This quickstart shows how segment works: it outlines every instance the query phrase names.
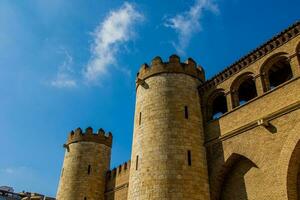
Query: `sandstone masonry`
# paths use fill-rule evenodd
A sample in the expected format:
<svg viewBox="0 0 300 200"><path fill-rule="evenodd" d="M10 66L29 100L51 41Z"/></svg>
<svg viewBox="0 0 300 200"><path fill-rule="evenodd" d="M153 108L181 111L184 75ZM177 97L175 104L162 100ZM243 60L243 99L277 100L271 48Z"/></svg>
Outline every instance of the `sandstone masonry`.
<svg viewBox="0 0 300 200"><path fill-rule="evenodd" d="M154 58L150 65L143 64L137 76L136 85L136 104L134 118L134 128L131 160L124 163L115 169L109 170L112 135L105 135L102 129L95 135L90 127L83 134L80 128L71 133L65 145L66 152L57 195L57 200L220 200L296 200L300 198L300 22L297 22L209 80L205 80L205 71L190 58L185 62L181 62L178 56L172 55L166 63L159 57Z"/></svg>

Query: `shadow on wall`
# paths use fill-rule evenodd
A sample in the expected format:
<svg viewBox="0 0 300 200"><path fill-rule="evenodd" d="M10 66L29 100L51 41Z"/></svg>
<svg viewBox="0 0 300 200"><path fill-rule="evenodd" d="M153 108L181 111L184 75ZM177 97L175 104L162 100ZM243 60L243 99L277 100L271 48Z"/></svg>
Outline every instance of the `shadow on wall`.
<svg viewBox="0 0 300 200"><path fill-rule="evenodd" d="M288 172L287 183L288 199L291 200L298 200L300 197L300 140L299 140L292 154L289 164Z"/></svg>
<svg viewBox="0 0 300 200"><path fill-rule="evenodd" d="M245 176L250 169L254 167L258 167L255 164L245 157L239 156L229 169L224 178L221 188L221 192L220 199L223 200L247 200L248 198L247 192L246 189Z"/></svg>
<svg viewBox="0 0 300 200"><path fill-rule="evenodd" d="M245 178L246 174L253 168L258 168L252 161L245 157L241 155L233 153L226 161L224 155L224 148L221 140L211 141L211 134L215 138L219 137L221 133L220 129L219 120L214 120L209 123L213 123L213 130L211 125L209 130L214 132L209 134L206 130L206 144L208 167L209 178L210 184L211 200L248 200L249 196L247 194Z"/></svg>
<svg viewBox="0 0 300 200"><path fill-rule="evenodd" d="M113 170L107 172L106 177L106 183L107 181L105 192L105 200L113 200L115 199L115 195L114 191L113 191L116 186L116 181L117 169L113 169Z"/></svg>

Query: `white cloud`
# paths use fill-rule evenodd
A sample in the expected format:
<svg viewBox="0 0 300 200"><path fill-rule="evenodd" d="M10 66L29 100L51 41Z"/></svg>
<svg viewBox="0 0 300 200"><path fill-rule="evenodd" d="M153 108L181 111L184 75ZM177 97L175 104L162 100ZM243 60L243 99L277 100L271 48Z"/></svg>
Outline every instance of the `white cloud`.
<svg viewBox="0 0 300 200"><path fill-rule="evenodd" d="M2 170L4 173L9 174L14 174L15 173L15 169L11 168L6 168Z"/></svg>
<svg viewBox="0 0 300 200"><path fill-rule="evenodd" d="M50 83L53 87L62 88L72 88L77 86L77 82L75 80L72 76L72 75L74 72L72 68L73 64L73 57L64 49L62 49L61 54L62 52L65 56L65 58L63 62L59 67L56 76Z"/></svg>
<svg viewBox="0 0 300 200"><path fill-rule="evenodd" d="M107 74L109 70L109 67L115 66L117 63L117 56L120 50L125 43L129 41L134 39L135 34L134 29L134 25L143 19L143 15L135 9L133 5L127 2L126 2L117 10L111 11L105 19L101 22L93 33L94 39L93 43L91 47L91 57L87 65L84 70L84 76L88 82L97 82L100 77Z"/></svg>
<svg viewBox="0 0 300 200"><path fill-rule="evenodd" d="M18 175L24 172L28 172L27 173L31 170L30 169L24 166L21 166L17 167L9 167L0 169L0 174L13 175Z"/></svg>
<svg viewBox="0 0 300 200"><path fill-rule="evenodd" d="M174 42L172 43L178 54L184 54L187 47L193 35L201 30L201 18L203 17L204 11L209 11L214 13L218 13L218 7L214 0L196 0L195 3L188 11L171 18L167 18L165 22L164 21L164 26L174 29L178 34L178 42Z"/></svg>

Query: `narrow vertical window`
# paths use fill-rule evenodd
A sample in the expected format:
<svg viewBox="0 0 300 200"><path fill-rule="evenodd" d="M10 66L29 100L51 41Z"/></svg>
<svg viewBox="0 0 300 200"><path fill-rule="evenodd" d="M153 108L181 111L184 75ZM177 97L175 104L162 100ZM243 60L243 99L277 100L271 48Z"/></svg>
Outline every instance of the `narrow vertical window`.
<svg viewBox="0 0 300 200"><path fill-rule="evenodd" d="M84 197L84 200L87 200L87 197Z"/></svg>
<svg viewBox="0 0 300 200"><path fill-rule="evenodd" d="M140 111L139 116L139 125L141 125L141 122L142 118L141 120L142 116L142 113Z"/></svg>
<svg viewBox="0 0 300 200"><path fill-rule="evenodd" d="M189 150L187 151L188 161L188 165L191 166L192 164L191 155L191 151Z"/></svg>
<svg viewBox="0 0 300 200"><path fill-rule="evenodd" d="M185 114L185 118L188 119L189 115L188 110L188 106L183 107L186 108L184 110Z"/></svg>
<svg viewBox="0 0 300 200"><path fill-rule="evenodd" d="M137 154L136 159L136 170L138 170L138 168L139 156Z"/></svg>
<svg viewBox="0 0 300 200"><path fill-rule="evenodd" d="M91 172L91 165L88 165L88 172L86 173L90 174Z"/></svg>

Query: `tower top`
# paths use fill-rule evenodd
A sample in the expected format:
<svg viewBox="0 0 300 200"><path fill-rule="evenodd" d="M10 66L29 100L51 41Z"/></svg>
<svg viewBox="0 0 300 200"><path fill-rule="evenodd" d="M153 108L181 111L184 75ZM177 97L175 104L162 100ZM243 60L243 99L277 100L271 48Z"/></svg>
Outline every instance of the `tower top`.
<svg viewBox="0 0 300 200"><path fill-rule="evenodd" d="M81 128L78 128L74 131L72 130L69 135L67 141L65 145L68 145L72 143L83 142L92 142L107 145L105 146L111 147L112 145L112 137L113 137L111 132L105 133L105 131L104 130L100 128L97 133L93 133L93 129L91 127L87 127L89 128L86 128L85 132L83 133Z"/></svg>
<svg viewBox="0 0 300 200"><path fill-rule="evenodd" d="M180 61L180 57L176 55L171 55L169 58L168 62L163 62L161 58L162 57L156 56L158 57L153 58L150 66L146 63L142 65L138 73L137 74L137 79L144 80L148 78L157 74L164 73L181 73L186 74L198 79L203 82L205 81L205 73L202 67L201 66L197 66L196 62L191 58L188 58L186 62L182 63Z"/></svg>

